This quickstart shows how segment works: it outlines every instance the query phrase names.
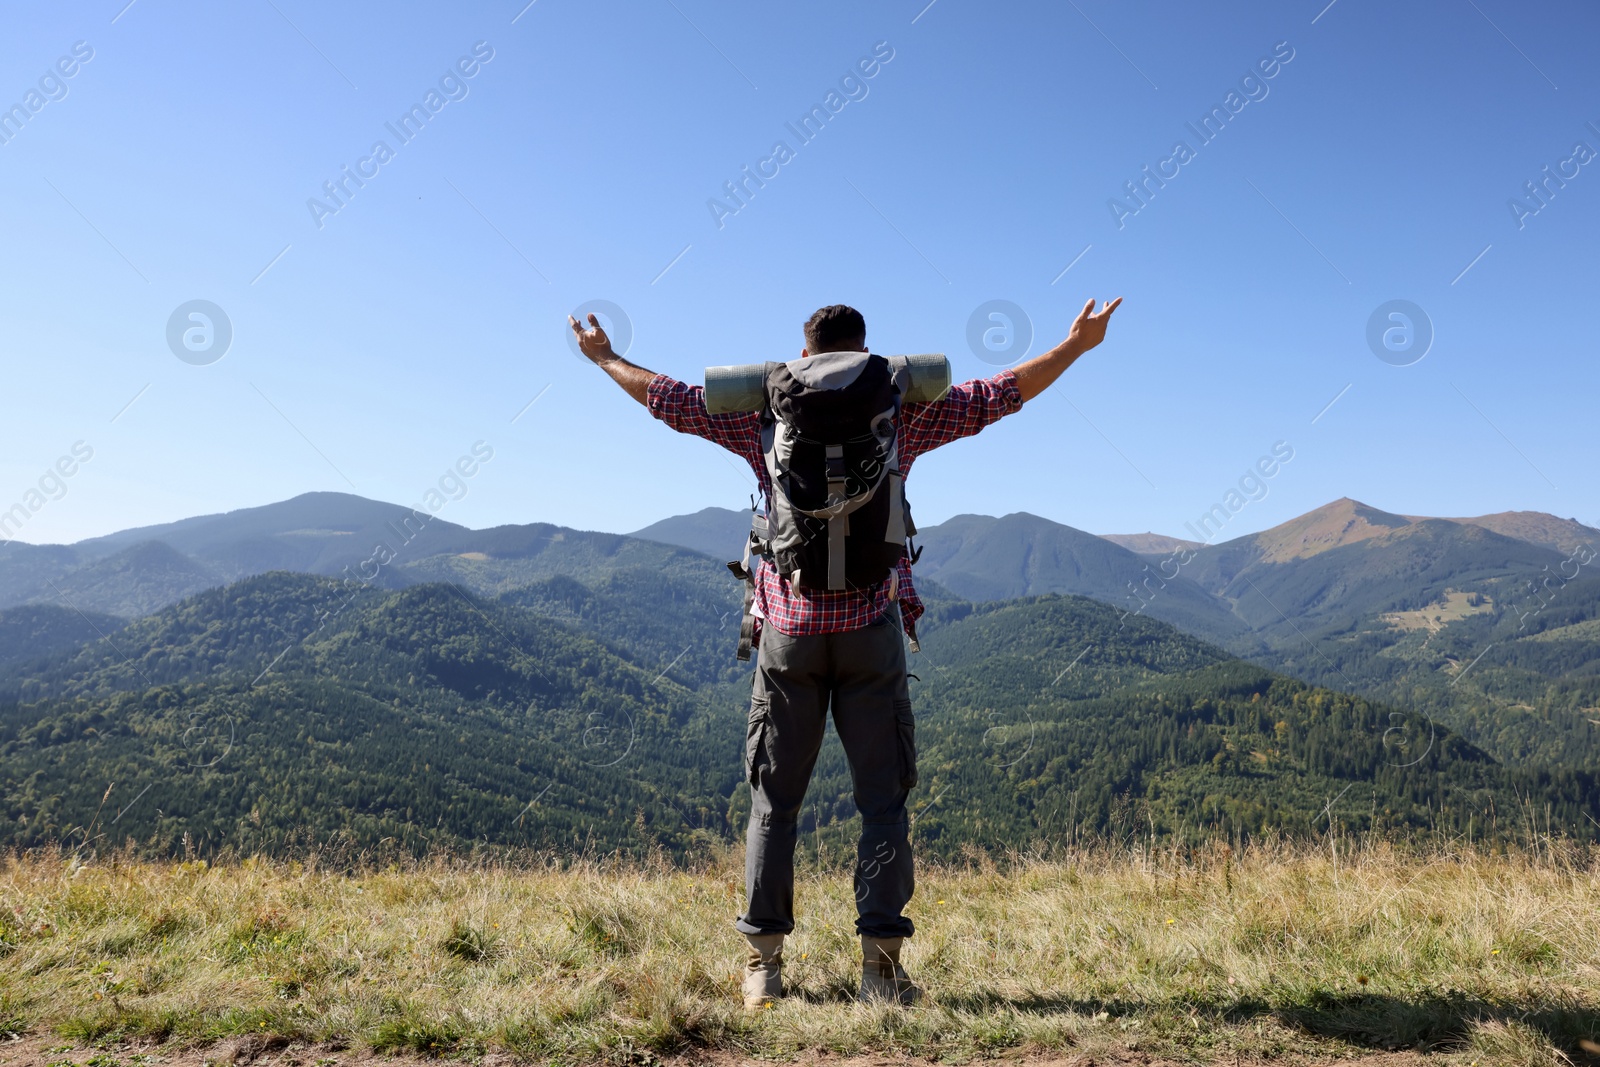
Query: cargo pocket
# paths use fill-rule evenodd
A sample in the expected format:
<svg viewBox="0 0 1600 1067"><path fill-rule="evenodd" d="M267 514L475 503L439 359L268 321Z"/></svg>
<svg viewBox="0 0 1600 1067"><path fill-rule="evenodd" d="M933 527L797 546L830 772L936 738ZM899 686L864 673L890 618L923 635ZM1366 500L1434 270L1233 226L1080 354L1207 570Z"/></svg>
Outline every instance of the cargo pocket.
<svg viewBox="0 0 1600 1067"><path fill-rule="evenodd" d="M769 720L767 699L753 697L748 719L745 749L745 766L747 781L753 787L756 783L758 763L762 757L762 751Z"/></svg>
<svg viewBox="0 0 1600 1067"><path fill-rule="evenodd" d="M894 704L900 755L901 773L900 781L902 788L908 789L914 788L918 781L914 713L909 699L903 700L897 699Z"/></svg>

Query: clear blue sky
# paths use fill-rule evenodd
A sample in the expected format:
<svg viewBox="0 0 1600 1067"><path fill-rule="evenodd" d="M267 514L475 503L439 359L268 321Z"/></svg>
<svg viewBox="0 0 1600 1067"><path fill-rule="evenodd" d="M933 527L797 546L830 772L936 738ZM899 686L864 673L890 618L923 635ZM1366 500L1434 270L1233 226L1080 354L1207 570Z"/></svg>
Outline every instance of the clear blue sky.
<svg viewBox="0 0 1600 1067"><path fill-rule="evenodd" d="M16 8L0 41L0 106L24 105L0 147L0 334L7 382L0 431L0 511L17 502L80 439L94 452L20 531L23 541L60 541L329 489L412 503L480 439L495 452L442 517L474 526L538 520L620 532L705 505L742 506L750 480L708 444L670 434L567 348L565 314L591 298L625 307L634 328L631 359L692 381L706 364L794 357L804 317L819 304L847 301L864 311L875 351L947 351L960 378L994 372L966 343L968 317L985 300L1011 300L1032 318L1035 354L1062 336L1086 297L1125 297L1107 341L1018 416L921 462L909 487L920 521L1025 510L1095 532L1181 532L1280 439L1295 455L1227 531L1244 534L1345 495L1407 514L1458 515L1535 508L1599 524L1594 417L1600 162L1564 164L1571 178L1519 226L1507 201L1586 145L1600 151L1600 12L1575 1L1529 11L1503 0L1396 5L1360 0L1202 5L895 0L774 6L679 0L346 4L97 0ZM1391 298L1423 307L1436 333L1425 359L1395 367L1367 347L1368 316ZM220 305L234 330L226 356L205 366L180 361L167 346L168 316L194 298ZM480 42L493 49L408 144L387 129ZM1182 139L1194 154L1119 230L1107 202ZM809 144L788 129L877 47L892 52ZM794 155L720 229L707 202L783 140ZM1189 130L1282 42L1293 51L1208 144ZM377 170L321 227L306 203L346 166ZM93 57L48 78L81 40ZM393 157L363 164L381 139Z"/></svg>

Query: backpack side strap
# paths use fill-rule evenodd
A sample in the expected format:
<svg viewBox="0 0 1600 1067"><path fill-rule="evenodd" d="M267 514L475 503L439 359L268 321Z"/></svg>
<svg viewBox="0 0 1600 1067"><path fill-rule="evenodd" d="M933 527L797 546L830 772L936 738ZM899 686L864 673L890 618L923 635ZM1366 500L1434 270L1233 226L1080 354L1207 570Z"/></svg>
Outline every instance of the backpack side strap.
<svg viewBox="0 0 1600 1067"><path fill-rule="evenodd" d="M738 648L736 653L737 661L748 661L751 657L754 640L754 619L752 608L755 585L754 570L750 565L752 550L761 555L769 555L767 519L752 508L752 526L745 543L742 560L729 561L726 565L734 576L745 583Z"/></svg>

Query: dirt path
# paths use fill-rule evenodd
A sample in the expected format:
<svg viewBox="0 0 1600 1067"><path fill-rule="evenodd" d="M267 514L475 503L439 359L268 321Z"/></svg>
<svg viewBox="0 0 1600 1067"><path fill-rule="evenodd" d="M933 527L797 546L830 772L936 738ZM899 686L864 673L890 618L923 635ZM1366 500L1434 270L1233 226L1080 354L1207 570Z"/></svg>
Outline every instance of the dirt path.
<svg viewBox="0 0 1600 1067"><path fill-rule="evenodd" d="M234 1064L255 1067L346 1067L357 1064L378 1067L441 1063L409 1054L389 1056L362 1049L280 1043L264 1038L229 1039L205 1048L169 1049L133 1042L110 1046L106 1049L77 1047L58 1037L32 1035L0 1044L0 1067L221 1067ZM1191 1067L1191 1062L1165 1058L1124 1046L1108 1045L1064 1054L1016 1053L998 1056L992 1061L1008 1067ZM1268 1063L1281 1067L1424 1067L1432 1061L1417 1052L1392 1052L1336 1060L1290 1056L1270 1061L1226 1058L1216 1061L1216 1067L1259 1067ZM794 1067L933 1067L934 1061L883 1055L843 1056L808 1053L787 1062ZM776 1064L784 1061L760 1061L732 1052L709 1052L661 1060L662 1067L739 1067L751 1063ZM502 1051L492 1051L474 1062L482 1067L509 1067L522 1061Z"/></svg>

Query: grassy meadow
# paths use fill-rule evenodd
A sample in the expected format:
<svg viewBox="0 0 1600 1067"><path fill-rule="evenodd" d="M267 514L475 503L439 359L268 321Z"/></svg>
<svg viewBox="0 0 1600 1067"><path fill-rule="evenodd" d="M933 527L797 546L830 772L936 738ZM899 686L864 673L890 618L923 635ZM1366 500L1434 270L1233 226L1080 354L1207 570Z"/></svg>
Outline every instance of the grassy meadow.
<svg viewBox="0 0 1600 1067"><path fill-rule="evenodd" d="M1128 1050L1202 1063L1271 1058L1340 1059L1373 1049L1420 1049L1449 1064L1586 1062L1600 1049L1600 873L1593 855L1554 848L1506 856L1440 849L1426 854L1335 840L1324 846L1193 853L1095 852L921 869L905 963L929 994L919 1008L859 1007L851 999L859 967L849 870L807 871L799 882L799 928L786 945L788 1000L748 1016L737 999L741 940L730 924L742 900L742 854L729 851L688 870L669 865L448 858L362 869L321 860L154 863L104 855L87 864L66 851L5 858L0 885L0 1033L52 1035L80 1049L132 1040L191 1048L242 1035L471 1060L492 1052L540 1062L632 1061L718 1051L780 1059L817 1052L879 1052L958 1060L1022 1052Z"/></svg>

